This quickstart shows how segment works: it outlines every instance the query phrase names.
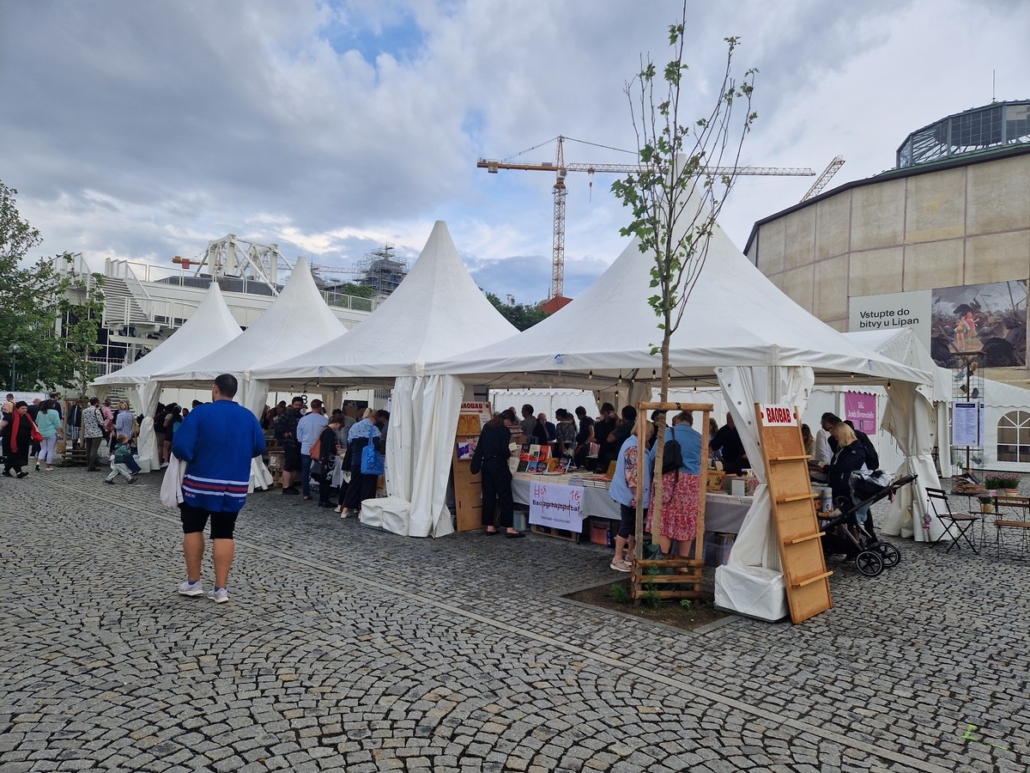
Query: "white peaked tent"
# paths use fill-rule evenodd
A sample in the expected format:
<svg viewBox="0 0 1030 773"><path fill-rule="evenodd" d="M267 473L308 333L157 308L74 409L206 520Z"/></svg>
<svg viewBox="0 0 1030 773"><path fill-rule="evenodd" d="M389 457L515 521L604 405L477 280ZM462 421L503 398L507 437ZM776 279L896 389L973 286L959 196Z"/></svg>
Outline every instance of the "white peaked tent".
<svg viewBox="0 0 1030 773"><path fill-rule="evenodd" d="M489 302L468 274L443 221L437 221L416 263L395 291L368 317L342 336L290 359L253 371L253 376L279 388L308 388L330 395L334 406L339 404L339 393L348 386L393 385L392 411L387 439L387 487L391 502L379 501L372 507L363 506L361 515L389 508L395 517L382 520L382 527L409 536L443 536L453 530L445 499L456 422L464 386L459 380L424 376L423 364L460 353L475 345L492 345L519 333Z"/></svg>
<svg viewBox="0 0 1030 773"><path fill-rule="evenodd" d="M888 399L881 426L894 436L906 455L896 475L916 474L918 480L912 485L901 489L891 505L883 532L890 535L912 537L917 541L935 541L945 532L944 525L933 515L926 492L926 487L941 488L932 453L936 444L945 474L950 474L950 445L948 437L948 402L950 398L950 372L937 366L930 354L910 328L862 331L845 334L847 338L900 362L932 374L933 384L900 383L888 393Z"/></svg>
<svg viewBox="0 0 1030 773"><path fill-rule="evenodd" d="M252 370L277 362L287 355L309 350L345 333L346 329L329 308L314 282L307 260L299 257L287 283L279 295L253 325L227 344L186 364L163 369L153 376L163 386L208 389L219 374L228 373L237 377L240 387L235 400L259 417L268 393L268 384L253 377Z"/></svg>
<svg viewBox="0 0 1030 773"><path fill-rule="evenodd" d="M148 354L114 373L96 379L91 385L95 388L107 388L113 386L135 386L137 393L133 401L133 409L145 416L152 416L157 408L159 385L153 379L154 373L180 368L220 348L241 334L241 330L225 302L217 282L211 282L202 302L183 325Z"/></svg>
<svg viewBox="0 0 1030 773"><path fill-rule="evenodd" d="M223 346L241 334L241 330L227 306L217 283L212 281L202 302L184 324L151 352L122 369L94 381L92 385L97 395L102 398L111 386L134 386L133 407L141 418L138 444L140 464L144 470L158 469L159 462L153 425L153 417L157 407L160 387L153 377L157 371L180 367Z"/></svg>
<svg viewBox="0 0 1030 773"><path fill-rule="evenodd" d="M345 333L345 328L329 308L314 282L307 260L299 258L284 289L256 322L229 343L187 365L164 370L153 376L161 385L207 389L218 375L229 372L240 382L235 400L259 417L268 393L268 384L252 377L252 369L278 361L287 353L303 352ZM273 480L259 458L252 463L251 486L266 489Z"/></svg>
<svg viewBox="0 0 1030 773"><path fill-rule="evenodd" d="M745 449L761 482L728 563L716 572L716 601L722 606L771 620L786 615L785 595L764 474L753 403L786 403L804 409L813 382L847 379L868 383L904 382L929 383L930 376L857 345L798 306L750 263L716 224L704 266L693 289L680 324L671 341L670 374L675 386L690 385L697 379L719 380ZM468 382L485 382L497 387L511 384L578 385L597 389L614 386L633 401L650 397L651 385L659 379L660 355L650 355L651 345L661 343L657 318L649 304L652 257L641 252L635 239L609 268L581 297L550 317L498 347L483 348L426 367L426 373L453 374Z"/></svg>

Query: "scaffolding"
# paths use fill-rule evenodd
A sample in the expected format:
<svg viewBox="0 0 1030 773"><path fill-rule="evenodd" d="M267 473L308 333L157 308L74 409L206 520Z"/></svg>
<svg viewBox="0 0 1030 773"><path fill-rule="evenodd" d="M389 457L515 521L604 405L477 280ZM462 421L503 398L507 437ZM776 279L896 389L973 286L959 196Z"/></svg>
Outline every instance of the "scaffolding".
<svg viewBox="0 0 1030 773"><path fill-rule="evenodd" d="M394 256L394 246L390 244L384 244L364 255L357 265L360 273L356 284L372 288L378 297L388 296L395 290L407 274L409 270L407 261Z"/></svg>

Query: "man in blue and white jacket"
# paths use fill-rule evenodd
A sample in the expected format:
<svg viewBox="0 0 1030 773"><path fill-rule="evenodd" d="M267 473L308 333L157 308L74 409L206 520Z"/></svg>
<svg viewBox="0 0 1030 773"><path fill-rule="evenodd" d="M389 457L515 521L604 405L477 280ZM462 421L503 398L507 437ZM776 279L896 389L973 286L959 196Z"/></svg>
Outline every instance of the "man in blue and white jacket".
<svg viewBox="0 0 1030 773"><path fill-rule="evenodd" d="M229 373L216 377L212 391L212 403L198 405L175 431L172 448L173 455L186 464L182 485L183 502L180 507L187 578L179 587L179 593L186 596L204 596L201 570L204 548L204 529L210 516L213 560L215 571L215 586L206 596L219 604L228 601L227 580L234 553L233 533L237 516L245 502L248 491L252 459L265 453L265 441L263 432L253 413L232 401L238 389L237 379Z"/></svg>

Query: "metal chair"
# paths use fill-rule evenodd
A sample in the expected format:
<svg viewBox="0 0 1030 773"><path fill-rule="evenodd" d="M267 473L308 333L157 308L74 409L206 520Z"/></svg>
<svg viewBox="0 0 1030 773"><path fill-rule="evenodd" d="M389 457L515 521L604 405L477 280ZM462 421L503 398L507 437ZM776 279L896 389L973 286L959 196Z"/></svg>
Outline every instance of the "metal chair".
<svg viewBox="0 0 1030 773"><path fill-rule="evenodd" d="M1028 535L1030 531L1030 498L1021 496L996 496L994 500L995 506L996 547L998 557L1000 557L1001 537L1001 532L1003 528L1015 529L1022 533L1021 544L1021 553L1025 553ZM1014 511L1020 518L1005 518L1001 508Z"/></svg>
<svg viewBox="0 0 1030 773"><path fill-rule="evenodd" d="M930 504L936 516L944 526L944 532L934 541L935 545L946 536L951 537L951 543L946 550L946 554L954 547L959 546L960 540L964 539L975 555L980 552L972 539L971 531L980 519L978 516L967 513L953 513L947 495L943 489L931 488L926 488Z"/></svg>

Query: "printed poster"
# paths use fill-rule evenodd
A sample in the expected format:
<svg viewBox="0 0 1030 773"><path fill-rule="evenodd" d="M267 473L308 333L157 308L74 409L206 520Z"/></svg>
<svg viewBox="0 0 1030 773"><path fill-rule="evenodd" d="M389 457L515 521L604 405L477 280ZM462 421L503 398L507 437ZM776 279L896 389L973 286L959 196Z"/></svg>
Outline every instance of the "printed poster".
<svg viewBox="0 0 1030 773"><path fill-rule="evenodd" d="M953 402L952 407L952 446L958 446L979 447L983 445L985 425L985 417L984 404L977 402Z"/></svg>
<svg viewBox="0 0 1030 773"><path fill-rule="evenodd" d="M585 516L582 512L583 488L578 486L572 486L533 481L530 485L530 496L529 519L530 524L581 533Z"/></svg>
<svg viewBox="0 0 1030 773"><path fill-rule="evenodd" d="M852 422L855 429L870 435L876 434L877 428L877 401L875 396L871 394L847 392L845 396L845 414L844 419Z"/></svg>

